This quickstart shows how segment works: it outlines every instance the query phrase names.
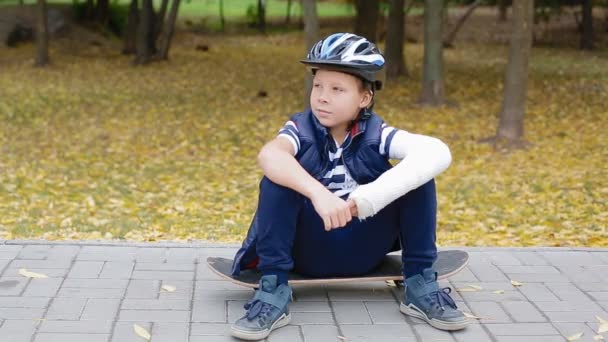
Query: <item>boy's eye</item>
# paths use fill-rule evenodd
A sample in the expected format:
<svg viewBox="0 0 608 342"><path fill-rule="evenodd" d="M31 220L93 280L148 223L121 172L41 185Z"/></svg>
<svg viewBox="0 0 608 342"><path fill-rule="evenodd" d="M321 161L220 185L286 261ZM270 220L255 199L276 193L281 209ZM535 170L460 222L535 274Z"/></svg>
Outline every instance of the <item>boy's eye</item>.
<svg viewBox="0 0 608 342"><path fill-rule="evenodd" d="M343 90L343 88L337 87L333 87L334 92L335 91L342 92Z"/></svg>
<svg viewBox="0 0 608 342"><path fill-rule="evenodd" d="M313 87L317 88L320 87L320 84L316 83L312 85L314 86Z"/></svg>

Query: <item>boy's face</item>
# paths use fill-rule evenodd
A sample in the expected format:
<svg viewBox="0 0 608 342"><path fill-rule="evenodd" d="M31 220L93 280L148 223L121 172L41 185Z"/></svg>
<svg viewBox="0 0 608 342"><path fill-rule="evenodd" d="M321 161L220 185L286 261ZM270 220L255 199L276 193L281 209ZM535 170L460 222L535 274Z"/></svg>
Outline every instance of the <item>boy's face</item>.
<svg viewBox="0 0 608 342"><path fill-rule="evenodd" d="M360 80L350 74L334 71L318 69L313 79L313 86L310 99L310 103L313 113L323 126L330 128L346 128L350 122L356 118L360 110L366 107L370 104L372 97L369 91L364 90Z"/></svg>

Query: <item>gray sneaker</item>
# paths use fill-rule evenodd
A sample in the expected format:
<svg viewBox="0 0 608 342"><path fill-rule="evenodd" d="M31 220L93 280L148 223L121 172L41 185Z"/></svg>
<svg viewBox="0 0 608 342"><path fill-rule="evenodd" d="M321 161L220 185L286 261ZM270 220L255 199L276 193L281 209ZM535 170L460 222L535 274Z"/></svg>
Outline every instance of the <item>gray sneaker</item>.
<svg viewBox="0 0 608 342"><path fill-rule="evenodd" d="M451 289L448 287L439 289L437 281L437 274L433 269L429 268L424 270L422 275L417 275L405 280L405 290L404 301L400 306L400 311L404 314L419 318L424 320L437 329L446 330L459 330L465 328L469 322L468 318L459 310L450 295Z"/></svg>
<svg viewBox="0 0 608 342"><path fill-rule="evenodd" d="M231 328L232 334L235 337L246 340L261 340L267 337L271 331L289 324L291 317L289 312L288 305L292 298L292 290L288 285L284 284L277 286L277 278L275 274L261 277L259 287L254 296L244 307L247 311L245 315L234 323Z"/></svg>

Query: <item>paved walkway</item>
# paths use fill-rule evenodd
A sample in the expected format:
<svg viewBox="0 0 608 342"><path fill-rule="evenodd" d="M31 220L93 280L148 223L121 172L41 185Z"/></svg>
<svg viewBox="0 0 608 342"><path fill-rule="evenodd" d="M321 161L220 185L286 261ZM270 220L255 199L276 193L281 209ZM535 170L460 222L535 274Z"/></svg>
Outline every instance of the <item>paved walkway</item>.
<svg viewBox="0 0 608 342"><path fill-rule="evenodd" d="M175 243L121 244L101 242L92 243L0 240L0 342L113 342L146 341L134 332L134 323L151 332L153 342L234 341L229 335L229 326L242 312L242 305L254 292L219 279L206 267L206 256L232 256L236 246ZM471 259L467 268L449 280L449 285L457 289L455 296L460 308L482 318L463 331L451 334L435 330L421 321L403 316L397 309L402 292L381 283L364 283L336 286L299 286L294 289L295 301L292 305L292 324L273 332L268 341L436 341L563 341L579 332L584 334L579 341L594 341L599 324L596 315L608 320L608 249L581 249L547 248L525 249L469 248ZM23 268L49 278L29 278L18 273ZM512 286L511 279L520 282L521 286Z"/></svg>

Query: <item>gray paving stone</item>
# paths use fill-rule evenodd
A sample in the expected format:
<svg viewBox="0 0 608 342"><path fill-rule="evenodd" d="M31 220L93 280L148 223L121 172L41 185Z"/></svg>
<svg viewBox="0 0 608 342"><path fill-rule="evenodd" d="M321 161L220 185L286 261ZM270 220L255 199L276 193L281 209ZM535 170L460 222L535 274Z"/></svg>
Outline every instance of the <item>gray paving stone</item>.
<svg viewBox="0 0 608 342"><path fill-rule="evenodd" d="M190 322L190 311L166 310L120 310L118 318L119 321L138 321L140 320L156 322Z"/></svg>
<svg viewBox="0 0 608 342"><path fill-rule="evenodd" d="M588 292L588 296L589 294L594 300L599 301L608 301L608 291L605 291L601 292Z"/></svg>
<svg viewBox="0 0 608 342"><path fill-rule="evenodd" d="M135 258L137 262L146 262L161 263L166 260L166 248L155 248L151 247L149 248L141 247L136 250Z"/></svg>
<svg viewBox="0 0 608 342"><path fill-rule="evenodd" d="M109 334L76 333L75 333L39 333L34 340L34 342L80 342L84 341L91 342L108 342Z"/></svg>
<svg viewBox="0 0 608 342"><path fill-rule="evenodd" d="M220 280L214 281L202 280L200 281L195 281L195 289L196 293L210 290L235 291L240 291L244 290L244 287L235 284L227 281Z"/></svg>
<svg viewBox="0 0 608 342"><path fill-rule="evenodd" d="M495 341L502 342L520 342L524 341L543 342L564 342L564 338L558 335L544 336L528 335L530 336L523 335L521 336L497 336Z"/></svg>
<svg viewBox="0 0 608 342"><path fill-rule="evenodd" d="M132 279L148 280L194 280L194 271L140 271L134 270L131 276Z"/></svg>
<svg viewBox="0 0 608 342"><path fill-rule="evenodd" d="M75 259L80 250L80 246L67 246L55 245L48 251L46 260L71 260Z"/></svg>
<svg viewBox="0 0 608 342"><path fill-rule="evenodd" d="M166 253L166 261L169 263L192 263L194 264L197 260L198 254L196 250L191 248L169 248ZM205 264L204 260L199 264Z"/></svg>
<svg viewBox="0 0 608 342"><path fill-rule="evenodd" d="M56 277L61 278L65 277L69 270L69 269L54 268L48 269L50 268L26 268L27 271L32 272L43 274L49 277ZM22 277L19 273L20 268L15 268L11 266L5 269L3 276L12 277Z"/></svg>
<svg viewBox="0 0 608 342"><path fill-rule="evenodd" d="M122 298L124 295L125 289L112 289L80 288L61 288L58 293L56 297L81 298Z"/></svg>
<svg viewBox="0 0 608 342"><path fill-rule="evenodd" d="M450 333L436 329L431 326L427 324L414 324L413 328L422 341L454 341L454 340Z"/></svg>
<svg viewBox="0 0 608 342"><path fill-rule="evenodd" d="M119 308L120 303L120 299L89 299L86 304L80 320L106 320L113 321Z"/></svg>
<svg viewBox="0 0 608 342"><path fill-rule="evenodd" d="M472 272L480 281L485 282L508 282L507 277L501 272L499 268L491 264L479 263L469 263L469 268Z"/></svg>
<svg viewBox="0 0 608 342"><path fill-rule="evenodd" d="M38 332L40 333L44 332L59 333L82 333L99 334L110 333L112 329L112 321L77 321L55 320L46 320L41 322Z"/></svg>
<svg viewBox="0 0 608 342"><path fill-rule="evenodd" d="M46 308L51 300L51 297L0 297L0 308Z"/></svg>
<svg viewBox="0 0 608 342"><path fill-rule="evenodd" d="M335 323L331 312L291 312L291 316L292 316L290 324L295 325L308 325L312 324L316 325L329 324L333 324Z"/></svg>
<svg viewBox="0 0 608 342"><path fill-rule="evenodd" d="M295 301L328 301L328 295L327 290L323 287L313 287L310 286L306 287L293 287L293 296Z"/></svg>
<svg viewBox="0 0 608 342"><path fill-rule="evenodd" d="M504 293L496 293L493 291L487 291L483 290L485 291L465 292L460 293L460 294L466 302L491 301L497 302L508 301L526 301L526 299L520 292L516 291L504 291Z"/></svg>
<svg viewBox="0 0 608 342"><path fill-rule="evenodd" d="M189 323L160 322L154 322L151 333L153 337L152 341L157 342L177 342L188 341L189 335Z"/></svg>
<svg viewBox="0 0 608 342"><path fill-rule="evenodd" d="M552 266L498 266L504 273L508 275L515 274L535 274L539 275L554 274L559 274L560 272L556 267Z"/></svg>
<svg viewBox="0 0 608 342"><path fill-rule="evenodd" d="M592 337L598 334L594 331L587 325L583 323L554 323L554 325L561 334L565 337L570 337L579 333L585 334L577 341L594 341Z"/></svg>
<svg viewBox="0 0 608 342"><path fill-rule="evenodd" d="M167 281L161 281L161 287L158 298L162 300L165 299L185 299L189 300L192 298L192 294L194 287L194 281L187 281L169 280ZM173 286L177 289L173 292L169 292L161 288L166 285ZM216 296L210 299L219 297Z"/></svg>
<svg viewBox="0 0 608 342"><path fill-rule="evenodd" d="M254 294L254 290L227 291L217 290L210 290L208 291L203 291L195 292L194 297L195 300L212 300L216 299L221 298L228 300L237 300L244 301L248 300L252 298ZM161 297L163 295L161 292Z"/></svg>
<svg viewBox="0 0 608 342"><path fill-rule="evenodd" d="M19 253L23 247L24 246L6 245L0 245L0 259L12 259L16 258Z"/></svg>
<svg viewBox="0 0 608 342"><path fill-rule="evenodd" d="M547 320L543 314L536 309L533 305L528 302L518 301L512 302L510 301L501 302L502 306L514 320L516 322L546 322Z"/></svg>
<svg viewBox="0 0 608 342"><path fill-rule="evenodd" d="M64 281L61 288L85 288L108 289L126 289L129 281L128 279L87 279L69 278Z"/></svg>
<svg viewBox="0 0 608 342"><path fill-rule="evenodd" d="M556 251L548 251L539 253L553 265L557 266L564 265L576 265L585 266L597 264L602 264L598 259L594 258L592 254L588 252L579 252L571 251L567 253Z"/></svg>
<svg viewBox="0 0 608 342"><path fill-rule="evenodd" d="M20 268L33 269L54 269L52 268L61 269L68 269L72 266L72 261L68 260L45 260L23 259L15 259L10 262L10 267L18 269Z"/></svg>
<svg viewBox="0 0 608 342"><path fill-rule="evenodd" d="M536 252L526 252L520 251L516 253L513 253L513 256L517 258L521 263L522 265L531 266L544 265L548 265L548 261L543 258Z"/></svg>
<svg viewBox="0 0 608 342"><path fill-rule="evenodd" d="M388 288L384 288L377 290L334 290L328 289L328 294L331 301L392 301L396 301Z"/></svg>
<svg viewBox="0 0 608 342"><path fill-rule="evenodd" d="M566 265L564 266L559 266L555 267L559 270L559 272L568 278L572 281L579 283L587 283L585 282L593 283L597 283L604 282L601 271L600 274L595 270L576 265Z"/></svg>
<svg viewBox="0 0 608 342"><path fill-rule="evenodd" d="M284 341L303 342L300 331L300 327L288 325L277 330L272 333L267 339L268 342L282 342Z"/></svg>
<svg viewBox="0 0 608 342"><path fill-rule="evenodd" d="M608 282L576 282L575 280L574 284L576 287L584 291L608 291Z"/></svg>
<svg viewBox="0 0 608 342"><path fill-rule="evenodd" d="M590 297L585 294L572 284L568 283L546 283L545 285L559 298L564 301L591 301Z"/></svg>
<svg viewBox="0 0 608 342"><path fill-rule="evenodd" d="M221 280L222 278L218 275L213 272L206 263L198 264L196 264L196 280Z"/></svg>
<svg viewBox="0 0 608 342"><path fill-rule="evenodd" d="M192 322L219 323L227 323L227 317L226 302L221 299L216 299L214 300L198 300L194 301L193 306L191 321Z"/></svg>
<svg viewBox="0 0 608 342"><path fill-rule="evenodd" d="M229 336L217 336L213 335L215 336L192 336L189 340L189 342L237 342L241 340L239 340L233 337Z"/></svg>
<svg viewBox="0 0 608 342"><path fill-rule="evenodd" d="M130 261L110 261L104 263L103 267L100 274L99 273L99 278L118 279L130 279L132 276L133 270L135 263Z"/></svg>
<svg viewBox="0 0 608 342"><path fill-rule="evenodd" d="M290 303L289 307L291 312L331 312L331 310L328 302L322 301L315 302L311 301L310 302L302 301L297 301Z"/></svg>
<svg viewBox="0 0 608 342"><path fill-rule="evenodd" d="M76 260L103 261L134 261L137 247L128 247L106 246L83 246L78 255ZM107 252L111 249L111 253Z"/></svg>
<svg viewBox="0 0 608 342"><path fill-rule="evenodd" d="M162 263L140 262L135 263L135 271L195 271L195 263Z"/></svg>
<svg viewBox="0 0 608 342"><path fill-rule="evenodd" d="M349 302L334 302L332 303L337 323L340 324L372 324L371 318L363 302L347 301Z"/></svg>
<svg viewBox="0 0 608 342"><path fill-rule="evenodd" d="M563 283L568 283L571 281L567 277L561 274L547 274L525 273L512 273L508 275L509 279L518 281L524 283L545 283L549 282L556 283L560 282ZM542 267L540 266L528 266L531 267Z"/></svg>
<svg viewBox="0 0 608 342"><path fill-rule="evenodd" d="M555 335L559 335L559 332L549 323L512 323L502 324L489 324L485 326L493 335L498 336L536 336Z"/></svg>
<svg viewBox="0 0 608 342"><path fill-rule="evenodd" d="M0 307L0 319L11 320L19 320L30 319L34 320L43 318L45 309L41 308L10 308Z"/></svg>
<svg viewBox="0 0 608 342"><path fill-rule="evenodd" d="M139 341L146 341L134 332L134 324L136 324L148 331L151 335L152 326L151 322L138 321L136 322L116 322L113 330L111 342L116 342ZM176 339L174 342L178 342Z"/></svg>
<svg viewBox="0 0 608 342"><path fill-rule="evenodd" d="M348 341L357 342L384 341L407 342L418 341L415 336L411 327L405 324L383 324L381 325L340 325L343 335Z"/></svg>
<svg viewBox="0 0 608 342"><path fill-rule="evenodd" d="M371 319L373 324L394 324L405 323L405 316L399 310L399 304L392 302L379 302L376 301L372 302L365 302L365 306Z"/></svg>
<svg viewBox="0 0 608 342"><path fill-rule="evenodd" d="M222 323L192 323L190 327L190 335L193 336L198 336L198 335L202 336L219 335L226 336L230 334L230 324Z"/></svg>
<svg viewBox="0 0 608 342"><path fill-rule="evenodd" d="M558 312L560 311L550 311L545 313L549 318L553 322L587 322L591 323L597 321L596 316L608 317L608 315L603 311L580 311L576 312L566 311Z"/></svg>
<svg viewBox="0 0 608 342"><path fill-rule="evenodd" d="M479 341L480 342L491 341L491 338L481 325L477 324L469 324L465 329L453 332L451 334L454 339L459 342L475 342Z"/></svg>
<svg viewBox="0 0 608 342"><path fill-rule="evenodd" d="M19 253L16 257L16 259L46 259L48 253L52 246L44 245L26 245L21 249Z"/></svg>
<svg viewBox="0 0 608 342"><path fill-rule="evenodd" d="M23 296L30 297L51 297L56 295L61 285L63 278L43 278L39 279L32 279L28 285L23 293Z"/></svg>
<svg viewBox="0 0 608 342"><path fill-rule="evenodd" d="M571 311L569 312L588 311L601 311L601 307L596 303L585 301L554 301L550 302L537 302L536 305L541 311L546 312Z"/></svg>
<svg viewBox="0 0 608 342"><path fill-rule="evenodd" d="M160 281L156 280L131 280L127 288L125 298L136 299L154 299L158 298L161 286Z"/></svg>
<svg viewBox="0 0 608 342"><path fill-rule="evenodd" d="M313 326L302 326L301 329L304 336L304 342L336 342L340 340L336 337L339 335L338 328L334 325L317 325Z"/></svg>
<svg viewBox="0 0 608 342"><path fill-rule="evenodd" d="M513 321L511 317L505 312L499 303L493 302L481 301L483 302L469 302L468 306L474 315L481 318L480 322L485 323L509 323Z"/></svg>
<svg viewBox="0 0 608 342"><path fill-rule="evenodd" d="M452 276L448 278L450 282L479 282L479 280L471 271L467 266L463 270Z"/></svg>
<svg viewBox="0 0 608 342"><path fill-rule="evenodd" d="M67 278L98 278L104 263L103 261L75 261L70 271L67 276Z"/></svg>
<svg viewBox="0 0 608 342"><path fill-rule="evenodd" d="M169 300L165 299L126 299L122 301L121 309L126 310L190 310L191 301L182 299Z"/></svg>
<svg viewBox="0 0 608 342"><path fill-rule="evenodd" d="M544 284L534 283L525 284L525 286L519 287L519 291L524 294L525 297L531 301L536 302L544 302L549 301L556 302L561 300L551 291Z"/></svg>
<svg viewBox="0 0 608 342"><path fill-rule="evenodd" d="M86 298L54 298L54 299L47 312L45 318L49 320L79 320L82 313L86 304L87 300Z"/></svg>
<svg viewBox="0 0 608 342"><path fill-rule="evenodd" d="M231 324L235 322L244 315L245 311L244 309L244 305L247 301L228 301L223 304L228 306L227 307L227 322Z"/></svg>
<svg viewBox="0 0 608 342"><path fill-rule="evenodd" d="M505 251L501 251L491 250L493 251L484 252L486 258L490 260L493 265L501 266L516 265L520 265L522 264L520 260L512 255L512 253Z"/></svg>

